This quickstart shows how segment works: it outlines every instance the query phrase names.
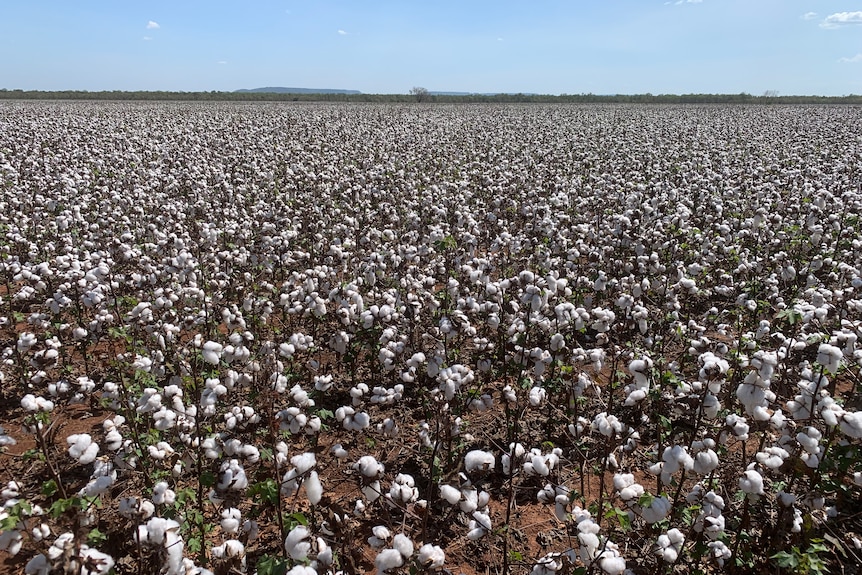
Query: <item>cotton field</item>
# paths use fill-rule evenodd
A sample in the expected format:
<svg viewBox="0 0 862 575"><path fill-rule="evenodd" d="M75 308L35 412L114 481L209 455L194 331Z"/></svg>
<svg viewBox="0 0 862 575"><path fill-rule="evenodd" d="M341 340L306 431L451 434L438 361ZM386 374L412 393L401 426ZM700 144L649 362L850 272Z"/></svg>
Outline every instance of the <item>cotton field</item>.
<svg viewBox="0 0 862 575"><path fill-rule="evenodd" d="M0 572L148 575L390 573L789 573L854 572L862 562L862 109L850 106L423 105L0 102Z"/></svg>

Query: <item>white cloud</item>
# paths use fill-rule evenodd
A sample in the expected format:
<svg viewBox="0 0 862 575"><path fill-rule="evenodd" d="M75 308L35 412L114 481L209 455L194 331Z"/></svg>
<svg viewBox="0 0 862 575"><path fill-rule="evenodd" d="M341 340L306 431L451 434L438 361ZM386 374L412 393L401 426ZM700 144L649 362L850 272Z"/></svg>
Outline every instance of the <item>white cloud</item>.
<svg viewBox="0 0 862 575"><path fill-rule="evenodd" d="M147 22L146 29L159 29L160 25L156 22L151 20Z"/></svg>
<svg viewBox="0 0 862 575"><path fill-rule="evenodd" d="M338 32L339 35L349 35L347 34L349 33L342 29L339 29Z"/></svg>
<svg viewBox="0 0 862 575"><path fill-rule="evenodd" d="M152 40L152 37L148 36L144 36L143 39L144 41L148 41Z"/></svg>
<svg viewBox="0 0 862 575"><path fill-rule="evenodd" d="M802 19L807 20L811 20L816 18L818 13L814 12L806 12L802 17Z"/></svg>
<svg viewBox="0 0 862 575"><path fill-rule="evenodd" d="M224 60L221 60L217 62L217 64L221 65L225 65L229 63L228 62Z"/></svg>
<svg viewBox="0 0 862 575"><path fill-rule="evenodd" d="M850 57L843 57L839 59L839 62L846 63L862 63L862 53L859 53L854 56Z"/></svg>
<svg viewBox="0 0 862 575"><path fill-rule="evenodd" d="M853 12L840 12L832 14L826 17L820 25L823 28L833 29L845 25L857 25L862 24L862 11L855 11Z"/></svg>
<svg viewBox="0 0 862 575"><path fill-rule="evenodd" d="M703 2L703 0L678 0L674 3L677 5L686 4L698 4Z"/></svg>

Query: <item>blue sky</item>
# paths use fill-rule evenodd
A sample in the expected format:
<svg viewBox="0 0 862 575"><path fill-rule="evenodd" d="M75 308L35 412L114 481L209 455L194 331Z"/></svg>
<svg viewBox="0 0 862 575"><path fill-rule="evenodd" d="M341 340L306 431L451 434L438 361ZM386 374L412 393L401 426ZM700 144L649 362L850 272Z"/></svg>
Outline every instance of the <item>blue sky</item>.
<svg viewBox="0 0 862 575"><path fill-rule="evenodd" d="M440 91L566 93L760 93L839 95L862 93L862 0L595 0L473 1L227 0L110 0L3 0L0 4L0 88L51 90L125 90L222 91L267 86L353 89L368 93L406 93L413 85Z"/></svg>

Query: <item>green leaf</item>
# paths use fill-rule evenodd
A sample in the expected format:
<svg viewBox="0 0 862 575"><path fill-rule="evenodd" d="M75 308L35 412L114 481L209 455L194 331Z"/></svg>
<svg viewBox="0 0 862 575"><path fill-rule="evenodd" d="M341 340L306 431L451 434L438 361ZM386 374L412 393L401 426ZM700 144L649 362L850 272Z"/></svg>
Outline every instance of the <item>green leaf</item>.
<svg viewBox="0 0 862 575"><path fill-rule="evenodd" d="M794 554L783 551L777 553L769 558L773 559L778 567L788 569L795 569L799 564L798 558Z"/></svg>
<svg viewBox="0 0 862 575"><path fill-rule="evenodd" d="M186 548L192 553L196 553L200 552L201 548L201 541L199 537L191 537L186 540Z"/></svg>
<svg viewBox="0 0 862 575"><path fill-rule="evenodd" d="M50 479L42 484L42 495L46 497L53 497L56 492L57 494L57 482L52 479Z"/></svg>
<svg viewBox="0 0 862 575"><path fill-rule="evenodd" d="M216 475L209 471L204 471L200 477L201 484L205 487L211 487L216 484Z"/></svg>
<svg viewBox="0 0 862 575"><path fill-rule="evenodd" d="M258 561L256 566L258 575L285 575L287 571L288 563L286 559L264 554Z"/></svg>
<svg viewBox="0 0 862 575"><path fill-rule="evenodd" d="M93 528L87 535L87 540L89 545L94 546L99 546L104 543L107 539L107 535L99 530L98 528Z"/></svg>
<svg viewBox="0 0 862 575"><path fill-rule="evenodd" d="M654 499L655 499L653 495L647 492L646 492L640 496L638 500L638 505L642 507L642 508L646 508L650 507Z"/></svg>

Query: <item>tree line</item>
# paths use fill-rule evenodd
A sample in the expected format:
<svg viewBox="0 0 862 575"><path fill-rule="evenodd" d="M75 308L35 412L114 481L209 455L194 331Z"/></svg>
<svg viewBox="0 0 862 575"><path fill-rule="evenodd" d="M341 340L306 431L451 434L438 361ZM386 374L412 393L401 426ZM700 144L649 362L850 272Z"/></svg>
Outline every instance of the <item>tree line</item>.
<svg viewBox="0 0 862 575"><path fill-rule="evenodd" d="M406 94L283 93L261 92L222 92L218 91L200 92L166 91L91 91L74 90L55 91L0 89L0 100L113 100L136 101L227 101L250 102L313 102L402 103L414 102L431 103L624 103L659 104L862 104L862 95L828 96L778 95L773 92L756 95L746 93L732 94L625 94L603 95L589 93L552 95L515 93L452 95L423 91L421 97L413 90Z"/></svg>

